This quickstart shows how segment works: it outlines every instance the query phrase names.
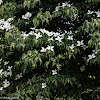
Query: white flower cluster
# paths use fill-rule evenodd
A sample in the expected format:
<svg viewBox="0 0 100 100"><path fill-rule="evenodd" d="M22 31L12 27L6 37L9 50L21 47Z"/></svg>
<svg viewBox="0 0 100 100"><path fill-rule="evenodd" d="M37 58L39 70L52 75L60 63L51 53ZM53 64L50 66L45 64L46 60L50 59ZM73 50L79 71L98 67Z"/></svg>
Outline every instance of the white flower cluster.
<svg viewBox="0 0 100 100"><path fill-rule="evenodd" d="M56 5L55 11L58 11L60 7L64 8L64 7L68 6L66 7L71 7L72 4L68 4L68 2L64 2L66 3L62 3L61 7L59 3L57 7Z"/></svg>
<svg viewBox="0 0 100 100"><path fill-rule="evenodd" d="M89 9L87 14L89 14L96 13L98 18L99 16L100 18L100 11L91 11Z"/></svg>
<svg viewBox="0 0 100 100"><path fill-rule="evenodd" d="M4 82L3 80L3 87L0 87L0 90L4 90L2 89L5 88L9 86L10 84L9 80L8 82L6 78Z"/></svg>
<svg viewBox="0 0 100 100"><path fill-rule="evenodd" d="M88 56L90 60L96 57L94 53L90 54L92 55L88 55Z"/></svg>
<svg viewBox="0 0 100 100"><path fill-rule="evenodd" d="M66 3L62 3L62 4L63 9L65 6L70 7L71 7L72 4L68 4L68 2L64 2Z"/></svg>
<svg viewBox="0 0 100 100"><path fill-rule="evenodd" d="M63 37L57 36L58 37L54 39L58 41L61 42L62 42Z"/></svg>
<svg viewBox="0 0 100 100"><path fill-rule="evenodd" d="M96 50L92 50L93 53L90 55L88 55L88 56L90 60L96 58L96 54L97 54Z"/></svg>
<svg viewBox="0 0 100 100"><path fill-rule="evenodd" d="M44 35L42 34L46 34L49 38L48 41L52 41L55 40L61 42L62 42L62 38L63 39L65 34L61 34L57 32L52 32L54 31L48 32L50 31L43 29L41 29L29 28L33 30L31 31L27 34L25 33L27 32L23 32L23 30L21 35L24 39L30 35L35 35L36 37L36 39L38 39Z"/></svg>
<svg viewBox="0 0 100 100"><path fill-rule="evenodd" d="M3 3L3 2L4 1L0 0L0 5Z"/></svg>
<svg viewBox="0 0 100 100"><path fill-rule="evenodd" d="M44 33L48 35L48 36L51 38L47 40L49 41L53 40L51 41L56 40L58 40L56 41L62 42L62 38L63 39L65 34L61 34L57 32L52 32L54 31L49 32L48 30L43 29L39 29L39 31L43 33L44 35Z"/></svg>
<svg viewBox="0 0 100 100"><path fill-rule="evenodd" d="M12 69L11 71L12 67L13 66L8 66L8 67L7 71L3 71L3 69L0 70L0 75L4 75L6 78L9 74L9 76L12 76ZM5 61L4 64L4 66L8 65L9 61ZM1 62L2 60L3 59L0 60Z"/></svg>
<svg viewBox="0 0 100 100"><path fill-rule="evenodd" d="M37 40L38 39L43 36L41 34L40 32L36 33L34 31L30 31L27 35L26 32L23 32L23 30L21 35L24 39L30 35L35 35Z"/></svg>
<svg viewBox="0 0 100 100"><path fill-rule="evenodd" d="M4 82L3 80L4 85L3 83L3 87L0 87L0 90L4 90L2 89L5 88L9 86L10 84L9 80L8 82L6 78Z"/></svg>
<svg viewBox="0 0 100 100"><path fill-rule="evenodd" d="M8 66L7 71L3 71L3 69L0 69L0 75L5 75L3 76L7 77L9 76L7 75L12 76L12 67L14 66ZM9 80L8 82L6 78L4 82L3 80L3 87L0 87L0 90L4 90L2 89L5 88L9 86L10 84ZM4 64L4 66L7 66L9 63L9 61L5 61ZM2 59L2 57L0 60L1 63Z"/></svg>
<svg viewBox="0 0 100 100"><path fill-rule="evenodd" d="M77 41L76 47L77 46L79 46L77 47L82 46L84 50L89 47L85 45L84 44L82 39L81 41ZM69 35L67 39L69 40L73 40L73 35ZM71 50L74 49L75 45L73 44L70 46L69 47Z"/></svg>
<svg viewBox="0 0 100 100"><path fill-rule="evenodd" d="M9 18L9 19L5 21L4 19L0 19L0 29L2 30L6 30L7 31L11 29L15 28L15 26L12 26L10 22L15 18L13 17L11 18Z"/></svg>
<svg viewBox="0 0 100 100"><path fill-rule="evenodd" d="M7 71L3 71L3 69L0 70L0 74L5 76L6 78L9 74L9 76L12 76L12 69L11 71L12 67L13 66L8 66L8 67Z"/></svg>
<svg viewBox="0 0 100 100"><path fill-rule="evenodd" d="M22 15L23 20L24 19L28 19L29 21L29 18L33 15L29 12L28 12L24 15Z"/></svg>
<svg viewBox="0 0 100 100"><path fill-rule="evenodd" d="M41 48L40 52L46 52L46 50L49 50L54 51L54 46L49 46L45 48L43 46L42 49Z"/></svg>

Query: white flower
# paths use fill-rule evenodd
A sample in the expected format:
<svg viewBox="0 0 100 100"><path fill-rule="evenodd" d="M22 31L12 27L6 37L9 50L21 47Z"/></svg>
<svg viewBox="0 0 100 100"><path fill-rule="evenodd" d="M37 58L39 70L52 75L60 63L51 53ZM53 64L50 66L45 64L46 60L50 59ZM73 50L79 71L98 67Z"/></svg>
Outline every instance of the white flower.
<svg viewBox="0 0 100 100"><path fill-rule="evenodd" d="M0 4L1 6L1 2L2 4L3 2L4 1L0 0Z"/></svg>
<svg viewBox="0 0 100 100"><path fill-rule="evenodd" d="M42 29L37 29L44 34L44 33L48 35L48 36L52 36L55 37L60 36L60 33L56 32L56 33L52 31L50 33L48 30ZM35 28L35 30L36 30L36 29Z"/></svg>
<svg viewBox="0 0 100 100"><path fill-rule="evenodd" d="M31 81L32 80L28 79L27 84L30 84L31 86Z"/></svg>
<svg viewBox="0 0 100 100"><path fill-rule="evenodd" d="M68 39L69 40L73 40L73 36L68 36L67 40Z"/></svg>
<svg viewBox="0 0 100 100"><path fill-rule="evenodd" d="M22 15L22 18L24 19L28 19L33 15L29 12L28 12L24 15Z"/></svg>
<svg viewBox="0 0 100 100"><path fill-rule="evenodd" d="M21 35L24 39L30 35L26 34L26 32L23 32L23 30Z"/></svg>
<svg viewBox="0 0 100 100"><path fill-rule="evenodd" d="M84 44L82 39L81 41L77 41L77 46L85 45Z"/></svg>
<svg viewBox="0 0 100 100"><path fill-rule="evenodd" d="M40 34L40 31L37 35L37 33L34 34L36 37L37 40L39 38L43 36Z"/></svg>
<svg viewBox="0 0 100 100"><path fill-rule="evenodd" d="M3 30L4 30L4 27L2 26L0 26L0 29Z"/></svg>
<svg viewBox="0 0 100 100"><path fill-rule="evenodd" d="M60 35L60 33L56 32L55 34L54 32L54 37L56 37Z"/></svg>
<svg viewBox="0 0 100 100"><path fill-rule="evenodd" d="M3 87L0 87L0 90L3 90Z"/></svg>
<svg viewBox="0 0 100 100"><path fill-rule="evenodd" d="M65 33L62 34L58 36L62 37L60 38L64 38Z"/></svg>
<svg viewBox="0 0 100 100"><path fill-rule="evenodd" d="M12 66L8 66L8 69L6 70L11 70L12 68Z"/></svg>
<svg viewBox="0 0 100 100"><path fill-rule="evenodd" d="M66 32L69 34L73 34L73 32L71 31Z"/></svg>
<svg viewBox="0 0 100 100"><path fill-rule="evenodd" d="M21 75L23 74L21 73L19 74L20 78L24 76Z"/></svg>
<svg viewBox="0 0 100 100"><path fill-rule="evenodd" d="M88 55L89 59L92 59L96 57L94 53L92 55Z"/></svg>
<svg viewBox="0 0 100 100"><path fill-rule="evenodd" d="M0 29L3 30L4 30L4 29L3 25L0 25Z"/></svg>
<svg viewBox="0 0 100 100"><path fill-rule="evenodd" d="M65 3L62 3L62 4L63 9L66 5Z"/></svg>
<svg viewBox="0 0 100 100"><path fill-rule="evenodd" d="M26 30L25 33L23 30L22 32L21 30L22 34L26 34Z"/></svg>
<svg viewBox="0 0 100 100"><path fill-rule="evenodd" d="M60 8L58 5L55 9L55 11L59 11L59 7Z"/></svg>
<svg viewBox="0 0 100 100"><path fill-rule="evenodd" d="M45 33L49 36L52 36L53 34L53 32L46 31L48 32Z"/></svg>
<svg viewBox="0 0 100 100"><path fill-rule="evenodd" d="M97 16L98 17L100 17L100 11L96 12Z"/></svg>
<svg viewBox="0 0 100 100"><path fill-rule="evenodd" d="M88 11L87 15L88 14L92 14L94 12L89 10Z"/></svg>
<svg viewBox="0 0 100 100"><path fill-rule="evenodd" d="M47 30L43 29L38 29L43 33L47 33Z"/></svg>
<svg viewBox="0 0 100 100"><path fill-rule="evenodd" d="M27 12L25 15L25 17L29 18L33 15L29 12Z"/></svg>
<svg viewBox="0 0 100 100"><path fill-rule="evenodd" d="M59 36L56 36L58 37L54 39L60 42L62 42L62 39L64 39Z"/></svg>
<svg viewBox="0 0 100 100"><path fill-rule="evenodd" d="M1 68L0 73L2 75L3 68L2 70Z"/></svg>
<svg viewBox="0 0 100 100"><path fill-rule="evenodd" d="M32 30L35 30L35 27L31 28L33 27L29 28Z"/></svg>
<svg viewBox="0 0 100 100"><path fill-rule="evenodd" d="M17 80L21 78L22 76L23 78L22 73L19 74L17 74L15 80Z"/></svg>
<svg viewBox="0 0 100 100"><path fill-rule="evenodd" d="M34 31L31 31L27 34L32 35L34 34Z"/></svg>
<svg viewBox="0 0 100 100"><path fill-rule="evenodd" d="M42 83L42 88L45 88L46 87L46 83Z"/></svg>
<svg viewBox="0 0 100 100"><path fill-rule="evenodd" d="M82 45L82 46L84 50L88 48L88 46L84 45Z"/></svg>
<svg viewBox="0 0 100 100"><path fill-rule="evenodd" d="M4 21L3 25L4 24L3 26L5 30L6 28L6 31L11 30L9 29L14 28L10 25L12 24L7 21Z"/></svg>
<svg viewBox="0 0 100 100"><path fill-rule="evenodd" d="M6 78L8 74L7 71L4 71L3 74Z"/></svg>
<svg viewBox="0 0 100 100"><path fill-rule="evenodd" d="M56 70L52 70L52 75L53 75L57 74L57 70L55 69Z"/></svg>
<svg viewBox="0 0 100 100"><path fill-rule="evenodd" d="M69 45L70 49L73 49L75 47L73 43L70 47Z"/></svg>
<svg viewBox="0 0 100 100"><path fill-rule="evenodd" d="M22 18L24 19L27 19L24 14L23 16L22 14Z"/></svg>
<svg viewBox="0 0 100 100"><path fill-rule="evenodd" d="M85 67L82 67L80 69L82 73L85 69Z"/></svg>
<svg viewBox="0 0 100 100"><path fill-rule="evenodd" d="M9 19L8 17L7 22L9 22L13 21L14 17L10 18Z"/></svg>
<svg viewBox="0 0 100 100"><path fill-rule="evenodd" d="M91 11L89 9L87 14L89 14L96 13L98 18L99 16L100 18L100 11Z"/></svg>
<svg viewBox="0 0 100 100"><path fill-rule="evenodd" d="M41 52L46 52L47 49L43 47L42 48L40 51Z"/></svg>
<svg viewBox="0 0 100 100"><path fill-rule="evenodd" d="M10 29L11 25L10 27L10 23L6 21L4 24L4 28L6 29Z"/></svg>
<svg viewBox="0 0 100 100"><path fill-rule="evenodd" d="M0 60L1 63L2 59L2 57Z"/></svg>
<svg viewBox="0 0 100 100"><path fill-rule="evenodd" d="M6 61L5 60L4 65L8 65L9 61L8 62Z"/></svg>
<svg viewBox="0 0 100 100"><path fill-rule="evenodd" d="M0 19L0 24L4 23L4 19Z"/></svg>
<svg viewBox="0 0 100 100"><path fill-rule="evenodd" d="M4 88L8 87L10 84L9 80L8 82L7 79L4 79L6 80L2 82L4 83L3 86Z"/></svg>
<svg viewBox="0 0 100 100"><path fill-rule="evenodd" d="M62 7L64 8L65 6L70 7L71 7L70 3L69 5L68 2L64 2L66 3L62 3Z"/></svg>
<svg viewBox="0 0 100 100"><path fill-rule="evenodd" d="M8 71L10 72L7 72L7 76L8 75L12 76L12 71Z"/></svg>
<svg viewBox="0 0 100 100"><path fill-rule="evenodd" d="M49 39L47 40L49 41L53 41L53 37Z"/></svg>
<svg viewBox="0 0 100 100"><path fill-rule="evenodd" d="M95 50L92 50L92 52L95 52Z"/></svg>
<svg viewBox="0 0 100 100"><path fill-rule="evenodd" d="M54 51L54 46L49 46L45 49L49 50Z"/></svg>
<svg viewBox="0 0 100 100"><path fill-rule="evenodd" d="M40 100L43 100L43 96L41 96Z"/></svg>

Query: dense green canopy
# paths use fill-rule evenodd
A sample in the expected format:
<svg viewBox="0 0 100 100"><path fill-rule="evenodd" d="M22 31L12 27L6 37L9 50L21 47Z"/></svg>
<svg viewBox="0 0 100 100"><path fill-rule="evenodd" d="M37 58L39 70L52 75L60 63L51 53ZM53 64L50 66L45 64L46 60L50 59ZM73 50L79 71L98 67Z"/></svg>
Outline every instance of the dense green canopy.
<svg viewBox="0 0 100 100"><path fill-rule="evenodd" d="M4 99L10 98L8 99L29 100L100 100L100 5L100 0L41 0L0 0L0 99Z"/></svg>

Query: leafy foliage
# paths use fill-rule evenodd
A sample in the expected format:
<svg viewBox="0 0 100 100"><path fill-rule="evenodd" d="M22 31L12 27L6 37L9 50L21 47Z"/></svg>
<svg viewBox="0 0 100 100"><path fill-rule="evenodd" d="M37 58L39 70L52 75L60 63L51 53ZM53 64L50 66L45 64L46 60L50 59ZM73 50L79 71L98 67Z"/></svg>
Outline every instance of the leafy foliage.
<svg viewBox="0 0 100 100"><path fill-rule="evenodd" d="M80 0L80 2L75 0L66 1L56 0L9 0L3 1L1 0L0 3L0 97L8 97L12 100L12 97L18 97L19 100L78 100L100 100L100 86L99 88L100 80L99 72L100 68L100 17L99 6L100 0Z"/></svg>

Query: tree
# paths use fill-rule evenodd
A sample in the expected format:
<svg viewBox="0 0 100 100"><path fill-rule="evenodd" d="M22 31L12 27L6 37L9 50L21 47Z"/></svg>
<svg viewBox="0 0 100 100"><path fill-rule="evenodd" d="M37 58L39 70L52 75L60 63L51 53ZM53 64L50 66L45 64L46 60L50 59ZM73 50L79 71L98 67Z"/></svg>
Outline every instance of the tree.
<svg viewBox="0 0 100 100"><path fill-rule="evenodd" d="M68 1L62 0L7 0L3 1L1 0L0 3L0 62L0 99L7 99L7 96L9 99L30 100L100 100L100 86L99 88L100 80L99 72L100 68L100 17L99 6L100 0L66 0Z"/></svg>

